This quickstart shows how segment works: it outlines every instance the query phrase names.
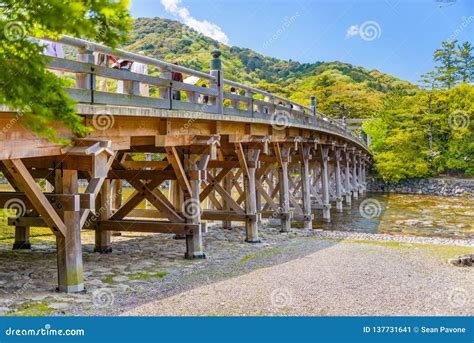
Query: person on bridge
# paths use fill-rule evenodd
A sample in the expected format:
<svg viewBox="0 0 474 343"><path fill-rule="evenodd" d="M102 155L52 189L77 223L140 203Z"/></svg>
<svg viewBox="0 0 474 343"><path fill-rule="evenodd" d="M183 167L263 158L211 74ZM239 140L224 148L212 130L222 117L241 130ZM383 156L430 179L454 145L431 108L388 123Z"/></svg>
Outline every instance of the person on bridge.
<svg viewBox="0 0 474 343"><path fill-rule="evenodd" d="M172 71L172 80L175 81L183 83L184 81L183 74L179 72ZM181 100L181 94L179 90L175 90L173 93L173 99L176 100ZM177 65L178 65L177 61L172 64Z"/></svg>
<svg viewBox="0 0 474 343"><path fill-rule="evenodd" d="M200 98L200 102L203 104L208 104L209 100L209 99L208 95L202 95L201 93ZM207 88L207 85L206 84L202 84L201 88Z"/></svg>
<svg viewBox="0 0 474 343"><path fill-rule="evenodd" d="M146 64L138 62L135 61L132 66L131 68L131 72L147 75L148 75L148 67ZM140 83L140 95L143 96L149 96L149 86L148 84ZM144 55L146 54L142 51L141 51L137 54Z"/></svg>

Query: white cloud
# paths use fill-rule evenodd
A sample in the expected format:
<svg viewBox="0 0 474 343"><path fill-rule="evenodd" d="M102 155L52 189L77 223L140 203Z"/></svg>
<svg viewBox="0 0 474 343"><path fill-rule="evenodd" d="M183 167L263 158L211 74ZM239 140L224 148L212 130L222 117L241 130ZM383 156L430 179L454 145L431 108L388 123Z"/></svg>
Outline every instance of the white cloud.
<svg viewBox="0 0 474 343"><path fill-rule="evenodd" d="M161 2L167 12L177 16L187 25L199 32L216 40L223 43L228 44L229 40L228 36L225 34L219 26L206 20L201 21L196 19L192 16L187 8L182 4L181 0L161 0Z"/></svg>
<svg viewBox="0 0 474 343"><path fill-rule="evenodd" d="M357 25L352 25L347 29L346 36L347 38L351 38L359 35L360 33L359 26Z"/></svg>

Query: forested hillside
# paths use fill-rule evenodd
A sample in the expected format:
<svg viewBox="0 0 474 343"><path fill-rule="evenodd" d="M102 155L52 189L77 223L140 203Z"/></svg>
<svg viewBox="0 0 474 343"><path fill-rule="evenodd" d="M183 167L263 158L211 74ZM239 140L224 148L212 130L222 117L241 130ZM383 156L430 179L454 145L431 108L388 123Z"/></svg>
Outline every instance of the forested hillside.
<svg viewBox="0 0 474 343"><path fill-rule="evenodd" d="M296 61L287 61L265 56L249 49L224 45L195 31L179 22L160 18L140 18L135 21L130 42L125 48L136 52L142 51L151 56L168 61L175 61L184 66L199 70L209 71L210 51L214 48L219 48L223 54L224 70L226 78L255 86L306 104L309 104L309 97L312 93L317 96L319 109L327 114L339 117L346 116L355 118L373 116L383 94L392 89L402 88L411 93L416 87L409 83L375 70L371 70L341 62L328 62L300 63Z"/></svg>
<svg viewBox="0 0 474 343"><path fill-rule="evenodd" d="M157 18L139 18L134 23L129 42L124 48L135 52L142 51L147 55L168 61L175 61L184 66L199 70L209 71L210 50L217 48L221 49L226 78L251 85L305 104L309 104L309 95L316 94L319 110L334 117L363 118L374 117L378 120L366 124L364 130L372 135L376 171L386 180L395 181L412 177L425 177L441 174L468 176L474 174L474 138L472 126L474 108L473 67L472 48L470 43L445 42L434 52L433 57L438 64L436 70L422 76L421 87L376 70L370 70L338 61L330 62L300 63L296 61L287 61L265 56L249 49L233 46L227 46L201 34L176 21Z"/></svg>

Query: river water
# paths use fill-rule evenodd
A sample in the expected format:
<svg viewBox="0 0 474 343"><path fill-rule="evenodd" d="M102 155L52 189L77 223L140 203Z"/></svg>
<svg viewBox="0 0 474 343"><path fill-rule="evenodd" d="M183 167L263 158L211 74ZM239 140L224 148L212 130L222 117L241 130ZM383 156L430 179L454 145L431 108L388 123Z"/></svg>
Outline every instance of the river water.
<svg viewBox="0 0 474 343"><path fill-rule="evenodd" d="M474 239L474 198L432 196L427 195L385 194L377 193L366 193L361 199L354 201L351 208L345 207L343 213L336 213L334 209L331 210L331 223L324 223L319 220L313 222L314 228L328 230L337 230L361 232L412 235L461 239ZM321 218L323 214L317 213L316 215Z"/></svg>

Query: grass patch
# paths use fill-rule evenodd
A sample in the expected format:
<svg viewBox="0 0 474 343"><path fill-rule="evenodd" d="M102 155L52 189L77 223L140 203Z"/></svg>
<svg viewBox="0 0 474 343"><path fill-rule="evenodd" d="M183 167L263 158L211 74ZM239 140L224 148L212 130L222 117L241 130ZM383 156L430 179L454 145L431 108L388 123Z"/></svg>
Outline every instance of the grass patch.
<svg viewBox="0 0 474 343"><path fill-rule="evenodd" d="M114 283L113 276L109 276L101 280L104 283L110 284Z"/></svg>
<svg viewBox="0 0 474 343"><path fill-rule="evenodd" d="M7 316L47 316L52 314L54 310L54 309L50 308L46 302L43 302L39 303L30 303L22 304L18 307L17 311L4 314Z"/></svg>
<svg viewBox="0 0 474 343"><path fill-rule="evenodd" d="M151 278L162 278L169 274L166 272L158 272L156 273L149 274L147 273L139 273L128 275L129 279L132 280L147 280Z"/></svg>
<svg viewBox="0 0 474 343"><path fill-rule="evenodd" d="M129 279L130 280L147 280L151 278L162 278L169 274L167 273L169 272L165 272L161 271L163 272L149 273L138 273L126 275ZM110 284L114 283L115 281L113 280L114 276L109 276L101 280L103 283Z"/></svg>
<svg viewBox="0 0 474 343"><path fill-rule="evenodd" d="M277 247L267 248L259 251L254 254L250 255L246 255L242 257L238 262L243 263L253 259L263 258L277 253L283 250L284 246L279 246Z"/></svg>

